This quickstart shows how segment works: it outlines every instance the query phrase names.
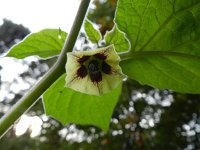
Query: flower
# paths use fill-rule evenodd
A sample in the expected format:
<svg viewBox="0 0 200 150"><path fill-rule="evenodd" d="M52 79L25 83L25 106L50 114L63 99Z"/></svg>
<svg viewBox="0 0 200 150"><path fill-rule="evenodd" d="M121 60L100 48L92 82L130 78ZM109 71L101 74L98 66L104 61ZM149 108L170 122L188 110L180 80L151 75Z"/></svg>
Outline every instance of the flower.
<svg viewBox="0 0 200 150"><path fill-rule="evenodd" d="M109 92L116 88L119 83L126 77L122 72L120 65L119 67L120 58L116 52L113 45L110 45L110 46L94 50L84 51L76 51L67 53L66 73L67 73L66 79L66 84L65 86L77 91L88 94L95 95L101 95Z"/></svg>

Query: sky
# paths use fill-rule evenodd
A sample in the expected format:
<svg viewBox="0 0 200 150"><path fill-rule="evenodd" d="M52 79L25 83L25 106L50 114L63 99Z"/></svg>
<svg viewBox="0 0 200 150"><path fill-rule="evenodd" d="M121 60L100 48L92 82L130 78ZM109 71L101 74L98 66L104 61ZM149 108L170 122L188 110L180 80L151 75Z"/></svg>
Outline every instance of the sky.
<svg viewBox="0 0 200 150"><path fill-rule="evenodd" d="M22 24L26 27L28 27L31 31L32 32L36 32L42 29L47 28L60 28L63 30L68 32L70 29L79 6L80 0L0 0L1 7L0 12L0 24L2 24L2 19L5 18L10 20L18 24Z"/></svg>

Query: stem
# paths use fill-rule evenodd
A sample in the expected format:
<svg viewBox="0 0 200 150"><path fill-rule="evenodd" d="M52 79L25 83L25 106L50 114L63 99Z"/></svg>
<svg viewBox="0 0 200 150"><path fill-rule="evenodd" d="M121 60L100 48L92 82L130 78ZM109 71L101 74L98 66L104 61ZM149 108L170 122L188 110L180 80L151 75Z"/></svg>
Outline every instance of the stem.
<svg viewBox="0 0 200 150"><path fill-rule="evenodd" d="M119 52L118 54L123 62L123 60L125 60L130 59L130 58L132 54L132 52L130 51L126 51L124 52Z"/></svg>
<svg viewBox="0 0 200 150"><path fill-rule="evenodd" d="M138 52L140 51L136 52L129 51L125 52L118 53L122 61L130 59L142 59L154 57L161 57L165 56L164 57L168 56L175 57L179 57L188 58L188 57L192 59L196 59L199 60L200 58L199 56L193 55L188 54L184 53L169 51L144 51Z"/></svg>
<svg viewBox="0 0 200 150"><path fill-rule="evenodd" d="M66 40L60 55L57 61L54 66L50 69L38 83L34 85L30 91L25 95L13 106L9 112L8 112L1 118L0 123L0 138L2 137L21 115L31 107L46 90L65 72L65 64L67 59L66 57L66 53L72 51L72 50L74 46L81 27L87 11L90 1L91 0L82 0L79 7L76 17L69 35L67 39Z"/></svg>

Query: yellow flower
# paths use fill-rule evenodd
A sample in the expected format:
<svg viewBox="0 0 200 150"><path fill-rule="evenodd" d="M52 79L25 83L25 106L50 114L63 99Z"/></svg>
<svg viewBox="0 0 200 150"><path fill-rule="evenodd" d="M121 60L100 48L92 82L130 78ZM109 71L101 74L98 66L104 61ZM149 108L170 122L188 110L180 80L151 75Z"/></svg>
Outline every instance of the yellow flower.
<svg viewBox="0 0 200 150"><path fill-rule="evenodd" d="M66 79L66 84L65 86L80 92L93 95L101 95L109 92L116 88L118 84L122 81L122 79L126 77L122 72L120 65L119 67L120 58L116 52L113 45L104 48L100 48L95 50L85 51L76 51L68 53L67 56L66 71L67 75L65 81Z"/></svg>

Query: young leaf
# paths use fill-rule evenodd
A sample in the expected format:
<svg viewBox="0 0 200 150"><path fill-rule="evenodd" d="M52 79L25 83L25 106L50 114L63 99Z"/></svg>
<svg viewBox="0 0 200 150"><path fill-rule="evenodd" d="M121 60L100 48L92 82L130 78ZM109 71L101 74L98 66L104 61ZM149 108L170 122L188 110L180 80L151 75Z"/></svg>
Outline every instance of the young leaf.
<svg viewBox="0 0 200 150"><path fill-rule="evenodd" d="M24 58L30 56L36 55L42 58L46 58L54 56L59 54L63 46L65 39L67 35L68 34L63 31L58 30L60 29L45 29L36 33L33 33L29 35L21 42L13 46L10 50L6 56L9 57L14 57L19 59Z"/></svg>
<svg viewBox="0 0 200 150"><path fill-rule="evenodd" d="M199 83L200 84L199 68L200 64L200 13L200 0L139 0L119 0L115 21L119 29L124 32L130 41L132 54L129 54L134 58L121 62L124 73L137 80L143 84L147 84L162 89L166 88L181 92L192 93L200 93Z"/></svg>
<svg viewBox="0 0 200 150"><path fill-rule="evenodd" d="M102 96L97 96L89 95L77 92L68 88L64 88L66 74L63 74L43 95L43 100L45 108L46 114L51 116L60 121L64 124L71 123L75 123L85 125L95 125L101 128L106 131L108 130L109 124L112 114L114 108L118 100L121 90L121 84L115 89L110 93L106 94Z"/></svg>
<svg viewBox="0 0 200 150"><path fill-rule="evenodd" d="M87 36L88 38L92 43L96 44L100 41L102 37L101 38L101 33L93 27L92 23L87 19L86 19L84 24L84 28Z"/></svg>
<svg viewBox="0 0 200 150"><path fill-rule="evenodd" d="M116 51L120 52L125 51L129 49L129 43L124 34L125 33L123 33L120 31L119 30L115 25L111 31L106 33L104 38L106 42L107 46L108 45L114 44L115 48Z"/></svg>

